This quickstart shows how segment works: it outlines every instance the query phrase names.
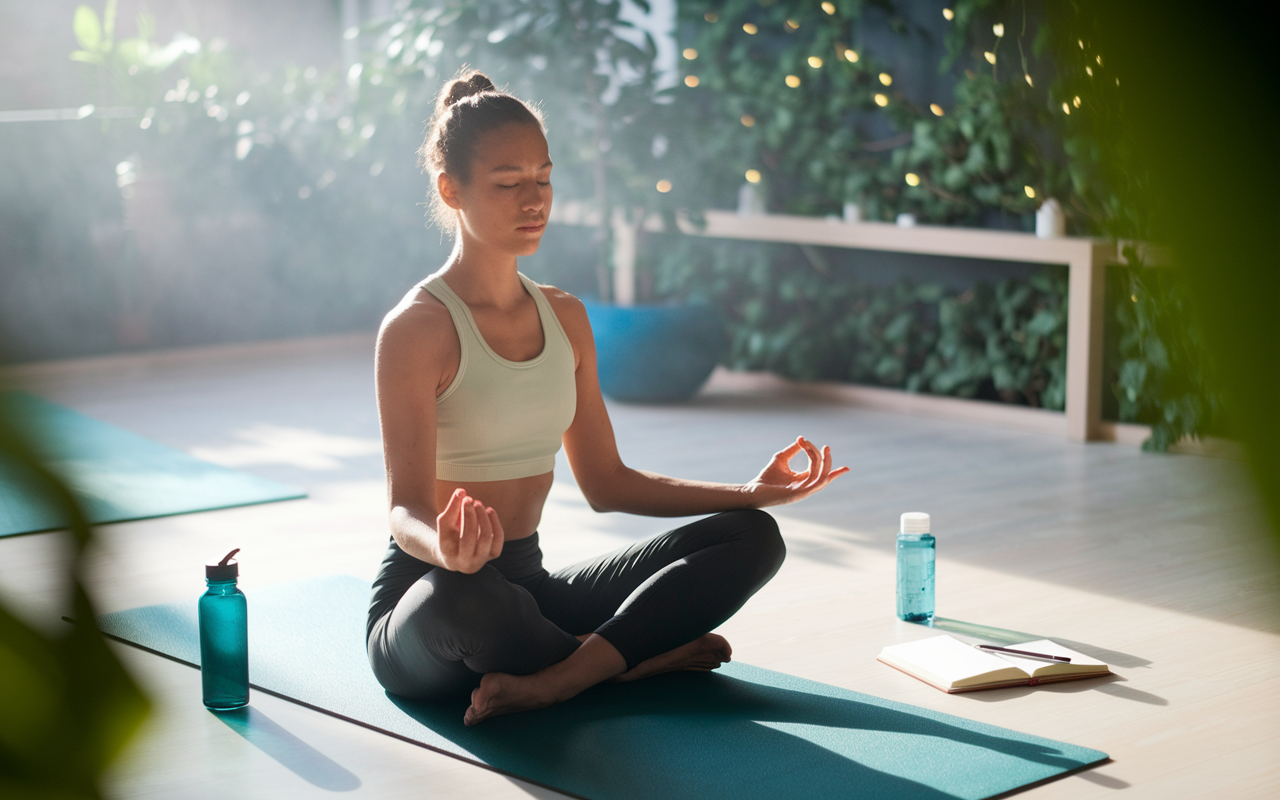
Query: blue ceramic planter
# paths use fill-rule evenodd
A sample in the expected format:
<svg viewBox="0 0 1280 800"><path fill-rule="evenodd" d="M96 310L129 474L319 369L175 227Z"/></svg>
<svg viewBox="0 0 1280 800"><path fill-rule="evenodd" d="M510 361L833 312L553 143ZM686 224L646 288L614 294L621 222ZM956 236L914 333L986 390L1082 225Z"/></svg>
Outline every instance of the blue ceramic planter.
<svg viewBox="0 0 1280 800"><path fill-rule="evenodd" d="M691 398L704 384L714 367L727 354L728 342L722 322L710 304L698 303L676 306L644 306L622 307L589 302L586 306L597 346L599 380L603 393L613 399L631 402L679 402Z"/></svg>

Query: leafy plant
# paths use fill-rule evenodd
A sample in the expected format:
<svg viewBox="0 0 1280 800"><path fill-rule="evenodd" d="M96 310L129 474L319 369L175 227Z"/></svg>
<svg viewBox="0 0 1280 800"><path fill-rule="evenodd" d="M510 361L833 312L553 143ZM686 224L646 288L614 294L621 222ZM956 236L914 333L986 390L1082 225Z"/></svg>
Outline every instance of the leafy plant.
<svg viewBox="0 0 1280 800"><path fill-rule="evenodd" d="M1126 250L1127 265L1113 267L1109 278L1110 312L1116 331L1108 338L1114 370L1110 376L1119 420L1151 424L1152 436L1143 443L1144 450L1163 451L1184 437L1197 437L1209 433L1223 433L1227 426L1222 398L1215 389L1203 336L1192 306L1190 294L1181 276L1173 270L1145 266L1131 248Z"/></svg>
<svg viewBox="0 0 1280 800"><path fill-rule="evenodd" d="M148 703L95 626L94 606L80 579L92 532L64 483L40 458L37 440L31 439L32 421L19 416L6 395L0 393L0 472L9 484L28 490L28 496L60 509L68 521L74 549L64 565L71 608L77 622L54 635L31 626L0 603L0 795L17 798L101 798L98 782L102 774L146 716Z"/></svg>

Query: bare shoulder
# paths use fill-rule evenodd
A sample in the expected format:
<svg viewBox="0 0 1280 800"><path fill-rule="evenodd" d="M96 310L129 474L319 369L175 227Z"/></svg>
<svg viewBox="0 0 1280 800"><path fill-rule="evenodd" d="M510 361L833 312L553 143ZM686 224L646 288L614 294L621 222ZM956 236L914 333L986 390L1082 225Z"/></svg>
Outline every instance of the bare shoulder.
<svg viewBox="0 0 1280 800"><path fill-rule="evenodd" d="M442 302L428 292L415 287L384 317L379 331L377 347L379 361L388 358L396 359L408 357L418 362L445 359L458 348L457 336L449 310Z"/></svg>
<svg viewBox="0 0 1280 800"><path fill-rule="evenodd" d="M570 340L576 349L581 343L591 342L591 330L585 306L582 301L570 293L550 285L539 285Z"/></svg>

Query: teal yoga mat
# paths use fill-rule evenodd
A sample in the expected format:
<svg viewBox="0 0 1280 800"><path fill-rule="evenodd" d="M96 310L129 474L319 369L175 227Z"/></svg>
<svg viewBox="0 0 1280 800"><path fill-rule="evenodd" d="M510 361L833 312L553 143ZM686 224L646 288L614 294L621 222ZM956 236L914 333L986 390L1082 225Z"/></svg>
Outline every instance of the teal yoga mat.
<svg viewBox="0 0 1280 800"><path fill-rule="evenodd" d="M239 471L219 466L23 392L0 393L0 400L11 419L34 434L42 455L70 484L91 524L110 523L305 497L303 491ZM9 464L0 459L0 537L63 528L68 523L59 512L42 501L36 486Z"/></svg>
<svg viewBox="0 0 1280 800"><path fill-rule="evenodd" d="M1104 761L1105 753L960 718L734 662L713 673L672 673L633 683L598 686L559 706L496 718L469 729L461 724L466 696L428 704L389 696L376 682L366 661L363 643L369 584L351 576L330 576L248 592L251 681L256 688L446 754L581 797L606 800L635 798L769 800L780 798L891 798L895 800L993 797ZM195 597L191 602L140 608L103 615L99 623L106 634L189 664L199 664Z"/></svg>

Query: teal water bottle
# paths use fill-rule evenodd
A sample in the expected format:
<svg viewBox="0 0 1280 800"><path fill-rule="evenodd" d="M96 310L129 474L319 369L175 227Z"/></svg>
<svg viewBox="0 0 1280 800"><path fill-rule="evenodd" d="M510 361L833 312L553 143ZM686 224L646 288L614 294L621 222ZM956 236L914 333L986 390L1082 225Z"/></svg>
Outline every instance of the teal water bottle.
<svg viewBox="0 0 1280 800"><path fill-rule="evenodd" d="M931 623L935 613L935 568L936 540L930 533L930 514L919 512L909 512L901 515L899 533L897 537L897 616L904 621Z"/></svg>
<svg viewBox="0 0 1280 800"><path fill-rule="evenodd" d="M237 588L238 563L233 557L240 551L237 547L218 562L205 565L207 592L199 599L198 608L203 704L212 711L223 711L244 707L249 701L247 623L247 608L245 595Z"/></svg>

